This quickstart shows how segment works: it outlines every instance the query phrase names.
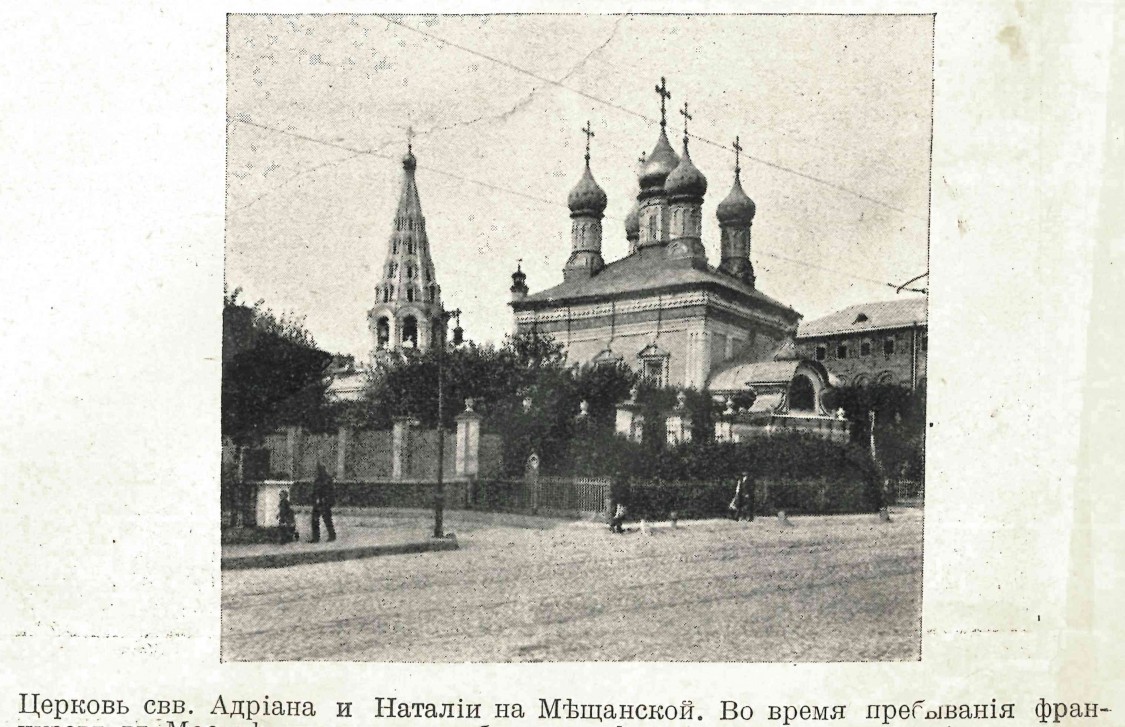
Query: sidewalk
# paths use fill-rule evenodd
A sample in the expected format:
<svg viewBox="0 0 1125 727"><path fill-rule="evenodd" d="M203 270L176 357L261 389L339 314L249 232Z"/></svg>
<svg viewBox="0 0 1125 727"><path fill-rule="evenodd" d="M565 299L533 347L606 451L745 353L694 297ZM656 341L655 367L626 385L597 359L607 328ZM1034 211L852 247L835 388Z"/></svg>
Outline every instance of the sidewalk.
<svg viewBox="0 0 1125 727"><path fill-rule="evenodd" d="M297 519L302 541L285 544L227 544L222 546L221 570L286 567L301 564L318 563L390 555L452 550L458 549L457 539L452 536L437 540L420 522L378 520L341 513L334 518L338 538L332 542L325 541L326 534L322 531L322 541L315 543L307 542L309 535L309 517L306 507L303 512L298 508Z"/></svg>

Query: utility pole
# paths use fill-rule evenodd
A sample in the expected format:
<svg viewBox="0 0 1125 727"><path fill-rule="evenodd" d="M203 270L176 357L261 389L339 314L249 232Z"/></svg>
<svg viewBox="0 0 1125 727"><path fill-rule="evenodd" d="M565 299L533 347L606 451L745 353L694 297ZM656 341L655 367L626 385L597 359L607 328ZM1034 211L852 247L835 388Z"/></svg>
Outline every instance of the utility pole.
<svg viewBox="0 0 1125 727"><path fill-rule="evenodd" d="M437 356L438 374L438 411L437 416L438 438L437 471L436 485L434 496L434 538L443 538L444 485L443 481L444 457L444 398L443 373L446 343L446 330L448 321L452 317L456 318L457 324L454 329L453 342L455 346L460 345L463 339L463 329L459 326L460 308L452 311L441 311L441 333Z"/></svg>

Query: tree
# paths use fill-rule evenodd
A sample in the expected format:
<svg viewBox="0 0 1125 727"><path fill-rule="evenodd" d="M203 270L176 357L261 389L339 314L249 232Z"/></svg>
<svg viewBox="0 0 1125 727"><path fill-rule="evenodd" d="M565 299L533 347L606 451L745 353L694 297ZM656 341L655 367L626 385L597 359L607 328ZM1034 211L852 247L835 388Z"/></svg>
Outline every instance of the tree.
<svg viewBox="0 0 1125 727"><path fill-rule="evenodd" d="M250 306L237 301L241 291L237 289L224 298L223 323L224 342L222 367L221 432L239 444L248 444L281 426L292 424L315 430L328 429L332 424L326 396L328 381L325 373L332 356L316 347L315 342L300 320L276 315L259 301Z"/></svg>

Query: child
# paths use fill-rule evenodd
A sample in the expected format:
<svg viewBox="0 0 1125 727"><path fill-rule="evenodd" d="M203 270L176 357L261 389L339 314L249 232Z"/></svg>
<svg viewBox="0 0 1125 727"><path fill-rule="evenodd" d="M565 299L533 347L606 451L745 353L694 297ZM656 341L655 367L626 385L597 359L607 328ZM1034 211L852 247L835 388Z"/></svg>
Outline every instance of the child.
<svg viewBox="0 0 1125 727"><path fill-rule="evenodd" d="M283 544L293 542L299 539L299 535L296 526L295 514L290 504L288 491L282 490L279 496L279 513L278 517L279 527L279 542Z"/></svg>
<svg viewBox="0 0 1125 727"><path fill-rule="evenodd" d="M626 509L623 503L618 502L616 505L615 511L610 523L611 532L618 533L623 533L623 521L626 515Z"/></svg>

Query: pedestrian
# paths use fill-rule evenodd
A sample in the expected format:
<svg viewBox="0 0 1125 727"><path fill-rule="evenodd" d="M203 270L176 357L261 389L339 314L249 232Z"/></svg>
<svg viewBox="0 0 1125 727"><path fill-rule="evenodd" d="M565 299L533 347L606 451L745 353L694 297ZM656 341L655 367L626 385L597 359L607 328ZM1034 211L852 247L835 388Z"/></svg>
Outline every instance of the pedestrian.
<svg viewBox="0 0 1125 727"><path fill-rule="evenodd" d="M289 499L289 494L287 490L282 490L279 494L279 510L278 514L279 534L279 543L286 544L299 540L299 534L297 530L295 515Z"/></svg>
<svg viewBox="0 0 1125 727"><path fill-rule="evenodd" d="M327 470L322 463L317 463L317 472L313 485L311 524L311 542L318 542L320 538L320 520L323 519L327 534L327 541L332 542L337 538L332 518L332 509L335 499L335 489L333 481Z"/></svg>
<svg viewBox="0 0 1125 727"><path fill-rule="evenodd" d="M737 482L733 498L729 505L734 520L739 521L744 517L753 521L753 490L754 484L748 472L744 471Z"/></svg>
<svg viewBox="0 0 1125 727"><path fill-rule="evenodd" d="M610 528L612 533L624 533L623 522L627 512L626 508L623 503L619 502L616 505L613 515L610 522Z"/></svg>

